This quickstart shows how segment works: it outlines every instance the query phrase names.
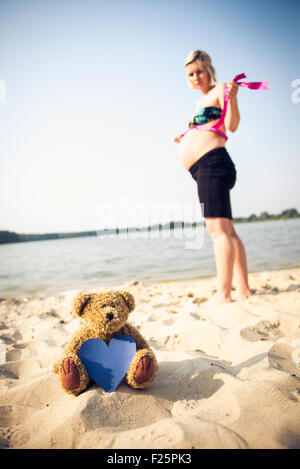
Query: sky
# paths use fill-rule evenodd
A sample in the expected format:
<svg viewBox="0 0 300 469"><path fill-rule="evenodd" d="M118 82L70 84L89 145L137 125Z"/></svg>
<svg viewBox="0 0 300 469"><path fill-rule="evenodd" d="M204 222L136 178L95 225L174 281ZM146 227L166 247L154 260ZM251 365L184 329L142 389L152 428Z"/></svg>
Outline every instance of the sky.
<svg viewBox="0 0 300 469"><path fill-rule="evenodd" d="M201 93L188 87L185 76L184 59L190 51L200 49L209 53L216 71L217 82L227 82L240 73L245 73L248 81L269 81L269 91L255 91L239 87L238 98L241 120L237 132L228 134L227 149L236 166L237 182L231 193L233 217L245 217L263 212L278 213L287 208L300 208L300 152L299 137L300 109L299 26L300 0L207 1L181 0L118 1L86 0L0 0L0 229L24 233L39 233L84 231L113 226L138 226L177 219L188 220L192 209L199 207L196 183L179 161L178 146L172 139L185 130Z"/></svg>

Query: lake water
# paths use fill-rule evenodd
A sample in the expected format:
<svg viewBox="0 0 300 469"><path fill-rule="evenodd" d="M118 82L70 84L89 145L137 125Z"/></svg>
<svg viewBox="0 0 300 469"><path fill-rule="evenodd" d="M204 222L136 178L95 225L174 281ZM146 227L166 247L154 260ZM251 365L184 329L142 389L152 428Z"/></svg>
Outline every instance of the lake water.
<svg viewBox="0 0 300 469"><path fill-rule="evenodd" d="M139 280L149 283L168 280L207 277L216 275L212 240L204 227L200 226L194 230L190 228L163 232L141 233L123 238L88 237L38 241L0 245L0 295L20 296L56 294L67 290L111 287L115 288L128 281ZM300 219L235 224L236 230L246 246L249 272L255 272L300 266Z"/></svg>

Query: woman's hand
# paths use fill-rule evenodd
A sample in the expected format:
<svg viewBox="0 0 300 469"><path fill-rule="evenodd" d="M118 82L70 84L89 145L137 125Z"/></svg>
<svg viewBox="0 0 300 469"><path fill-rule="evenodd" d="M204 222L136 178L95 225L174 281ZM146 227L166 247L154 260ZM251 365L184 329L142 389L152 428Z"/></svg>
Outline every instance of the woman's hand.
<svg viewBox="0 0 300 469"><path fill-rule="evenodd" d="M239 86L235 81L231 80L226 84L227 90L227 95L229 99L234 99L236 98L239 87Z"/></svg>
<svg viewBox="0 0 300 469"><path fill-rule="evenodd" d="M181 139L182 139L183 135L178 136L180 137L175 137L173 141L179 143L180 143Z"/></svg>

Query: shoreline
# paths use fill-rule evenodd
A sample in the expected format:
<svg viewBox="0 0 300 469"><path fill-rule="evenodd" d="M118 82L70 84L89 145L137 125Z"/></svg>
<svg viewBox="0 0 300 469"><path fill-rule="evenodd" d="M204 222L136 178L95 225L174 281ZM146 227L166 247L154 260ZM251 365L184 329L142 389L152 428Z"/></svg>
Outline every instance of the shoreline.
<svg viewBox="0 0 300 469"><path fill-rule="evenodd" d="M200 226L204 225L204 219L192 222L188 222L183 220L170 221L166 223L157 223L149 226L121 227L110 228L101 230L78 231L72 232L29 233L20 233L8 230L0 230L0 244L12 244L22 242L31 242L49 240L67 239L72 238L96 236L103 237L109 236L110 234L121 233L119 234L153 231L159 231L189 228L195 229ZM257 216L253 214L248 217L238 217L232 219L235 224L244 223L250 223L270 221L286 221L300 218L300 215L297 210L297 209L293 208L282 211L280 214L274 215L267 212L262 212L261 215Z"/></svg>
<svg viewBox="0 0 300 469"><path fill-rule="evenodd" d="M82 322L70 313L71 303L78 290L69 290L58 295L34 296L26 299L0 298L0 448L83 448L131 449L222 448L279 449L300 448L300 267L286 269L249 273L250 287L256 290L254 296L238 299L236 291L231 292L235 303L204 309L201 304L215 292L216 278L176 280L146 284L138 280L124 283L120 288L129 290L135 297L136 307L129 319L146 338L157 356L159 367L156 379L148 389L140 391L133 390L122 382L114 393L105 393L100 386L94 384L76 398L64 392L52 370L52 365L61 354L65 344Z"/></svg>
<svg viewBox="0 0 300 469"><path fill-rule="evenodd" d="M128 281L104 286L100 285L96 287L94 286L90 288L94 290L111 289L117 289L122 288L126 285L134 284L134 282L140 282L148 287L159 284L180 284L186 282L192 283L201 281L217 279L215 275L204 275L200 276L194 275L196 276L191 276L175 278L167 278L155 280L144 280L132 279ZM37 289L32 293L27 293L26 291L18 292L0 291L0 301L7 298L19 300L25 300L27 301L34 298L40 298L60 296L64 296L74 292L88 290L85 288L75 287L73 288L63 288L60 290L41 291L41 289ZM269 269L261 269L263 270L248 271L249 275L266 274L274 271ZM279 272L287 270L300 269L300 265L296 265L291 267L285 267L274 269Z"/></svg>

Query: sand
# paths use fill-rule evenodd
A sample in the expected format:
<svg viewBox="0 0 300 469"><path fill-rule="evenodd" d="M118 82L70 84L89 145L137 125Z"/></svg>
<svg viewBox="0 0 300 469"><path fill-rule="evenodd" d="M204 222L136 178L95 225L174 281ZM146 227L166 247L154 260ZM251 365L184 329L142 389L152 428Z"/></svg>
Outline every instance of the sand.
<svg viewBox="0 0 300 469"><path fill-rule="evenodd" d="M1 297L0 305L0 448L127 448L189 449L196 448L300 448L300 268L249 274L250 287L257 290L252 297L237 298L236 291L231 292L235 303L204 309L203 302L215 292L216 278L210 278L145 284L137 280L121 286L135 295L136 307L129 319L146 337L157 356L159 367L156 379L149 389L136 391L121 383L115 392L107 393L96 383L77 397L65 393L60 386L57 375L52 374L52 365L60 355L67 340L79 326L81 320L72 316L70 306L77 290L55 296L15 299Z"/></svg>

